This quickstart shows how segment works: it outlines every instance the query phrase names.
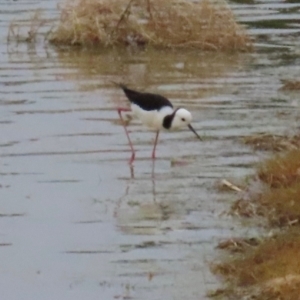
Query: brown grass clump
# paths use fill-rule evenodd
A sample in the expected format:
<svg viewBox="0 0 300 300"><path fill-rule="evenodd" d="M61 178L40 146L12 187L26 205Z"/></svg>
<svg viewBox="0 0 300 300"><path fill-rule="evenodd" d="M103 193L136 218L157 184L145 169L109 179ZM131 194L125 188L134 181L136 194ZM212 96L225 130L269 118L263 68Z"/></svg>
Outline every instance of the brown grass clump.
<svg viewBox="0 0 300 300"><path fill-rule="evenodd" d="M59 25L50 35L50 41L56 44L79 45L83 46L90 45L99 45L103 46L116 45L143 45L147 44L157 47L192 47L207 50L247 51L252 49L252 43L245 31L236 21L232 12L225 2L216 4L208 0L204 0L198 3L182 0L66 0L61 9L61 17Z"/></svg>
<svg viewBox="0 0 300 300"><path fill-rule="evenodd" d="M276 156L266 161L259 167L258 176L259 181L253 181L242 198L235 201L231 207L231 214L249 218L251 217L260 216L266 218L270 226L279 226L279 227L299 224L300 216L300 149L295 149L284 154Z"/></svg>
<svg viewBox="0 0 300 300"><path fill-rule="evenodd" d="M243 138L243 142L247 145L251 146L255 149L253 150L266 151L276 151L274 152L286 151L295 149L300 148L300 135L289 136L271 135L273 134L258 133L260 134L255 134L250 136L244 137Z"/></svg>
<svg viewBox="0 0 300 300"><path fill-rule="evenodd" d="M212 265L213 272L226 278L229 285L228 290L233 294L238 293L239 289L243 288L256 287L252 291L256 297L250 299L299 299L300 291L300 235L299 230L295 228L290 228L287 233L281 234L265 240L255 248L252 248L245 254L228 262ZM232 285L236 286L236 289L232 289Z"/></svg>
<svg viewBox="0 0 300 300"><path fill-rule="evenodd" d="M246 217L256 217L255 221L267 220L272 227L284 227L280 233L270 238L264 239L254 239L255 243L248 243L253 239L231 239L219 244L219 248L229 250L235 256L226 261L212 266L212 271L220 275L226 280L227 286L214 292L211 296L220 299L250 299L263 300L267 299L294 300L300 299L300 233L299 229L300 211L300 150L296 137L290 151L277 155L263 163L258 169L257 180L253 182L245 192L242 198L235 202L231 209L231 213Z"/></svg>
<svg viewBox="0 0 300 300"><path fill-rule="evenodd" d="M298 80L282 80L283 85L280 89L280 90L287 91L300 91L300 81Z"/></svg>
<svg viewBox="0 0 300 300"><path fill-rule="evenodd" d="M265 216L268 218L269 222L272 226L282 226L299 224L300 216L300 183L299 181L294 184L288 187L283 187L274 189L270 189L270 191L261 195L259 202L260 211L263 211Z"/></svg>
<svg viewBox="0 0 300 300"><path fill-rule="evenodd" d="M270 159L263 163L258 172L259 179L268 184L271 188L284 187L291 186L295 182L300 180L300 149L296 149L291 151L290 151L283 155L278 155Z"/></svg>

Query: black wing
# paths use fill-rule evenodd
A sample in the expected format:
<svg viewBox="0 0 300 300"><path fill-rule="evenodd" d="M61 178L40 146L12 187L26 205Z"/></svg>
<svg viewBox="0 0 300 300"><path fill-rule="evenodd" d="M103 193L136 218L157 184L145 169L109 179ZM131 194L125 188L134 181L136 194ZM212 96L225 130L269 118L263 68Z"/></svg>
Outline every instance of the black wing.
<svg viewBox="0 0 300 300"><path fill-rule="evenodd" d="M142 108L143 110L150 111L155 110L159 110L163 107L167 106L173 108L173 106L171 102L166 98L160 95L156 94L148 93L144 93L132 90L128 88L123 84L118 84L123 90L125 94L131 103L135 104Z"/></svg>

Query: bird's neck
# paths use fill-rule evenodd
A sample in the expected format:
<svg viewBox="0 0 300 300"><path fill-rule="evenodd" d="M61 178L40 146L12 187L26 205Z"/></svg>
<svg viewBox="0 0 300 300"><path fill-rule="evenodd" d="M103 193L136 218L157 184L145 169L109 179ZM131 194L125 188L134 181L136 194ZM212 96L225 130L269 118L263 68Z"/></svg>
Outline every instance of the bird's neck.
<svg viewBox="0 0 300 300"><path fill-rule="evenodd" d="M172 123L176 113L178 109L177 107L177 109L172 112L172 113L165 116L163 120L163 127L166 129L170 129L172 127Z"/></svg>

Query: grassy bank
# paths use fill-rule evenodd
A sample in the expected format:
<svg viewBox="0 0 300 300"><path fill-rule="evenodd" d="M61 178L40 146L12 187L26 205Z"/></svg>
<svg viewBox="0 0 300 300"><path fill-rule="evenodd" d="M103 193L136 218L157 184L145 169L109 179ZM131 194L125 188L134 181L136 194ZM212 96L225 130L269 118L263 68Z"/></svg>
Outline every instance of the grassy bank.
<svg viewBox="0 0 300 300"><path fill-rule="evenodd" d="M243 196L232 205L231 213L242 218L252 218L265 221L266 230L269 234L265 237L258 238L252 240L232 239L220 243L219 248L226 249L232 254L220 262L212 265L212 271L221 277L225 284L225 288L213 292L210 296L219 299L275 299L298 300L300 293L300 233L299 229L300 213L300 151L295 138L276 138L276 142L268 136L265 140L260 140L263 148L274 149L286 149L261 163L257 168L256 175L247 190L244 191ZM247 144L257 147L257 139L247 139ZM261 187L254 192L251 184ZM266 147L266 139L273 142Z"/></svg>

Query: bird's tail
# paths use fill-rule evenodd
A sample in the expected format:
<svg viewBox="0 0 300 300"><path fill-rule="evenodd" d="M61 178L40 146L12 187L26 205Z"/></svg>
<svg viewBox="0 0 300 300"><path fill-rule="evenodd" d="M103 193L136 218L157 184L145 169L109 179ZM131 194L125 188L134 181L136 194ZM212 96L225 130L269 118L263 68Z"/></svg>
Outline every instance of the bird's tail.
<svg viewBox="0 0 300 300"><path fill-rule="evenodd" d="M141 94L140 92L135 91L128 88L125 84L121 83L114 82L112 81L113 83L122 89L128 99L131 103L135 103L138 98L140 98Z"/></svg>
<svg viewBox="0 0 300 300"><path fill-rule="evenodd" d="M111 81L112 83L124 90L127 89L128 89L126 85L122 83L114 82L116 81Z"/></svg>

